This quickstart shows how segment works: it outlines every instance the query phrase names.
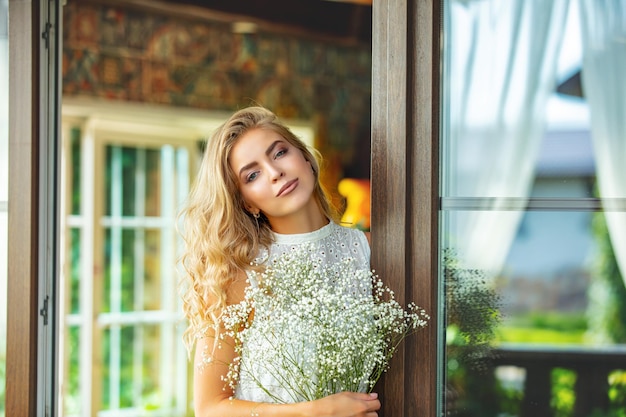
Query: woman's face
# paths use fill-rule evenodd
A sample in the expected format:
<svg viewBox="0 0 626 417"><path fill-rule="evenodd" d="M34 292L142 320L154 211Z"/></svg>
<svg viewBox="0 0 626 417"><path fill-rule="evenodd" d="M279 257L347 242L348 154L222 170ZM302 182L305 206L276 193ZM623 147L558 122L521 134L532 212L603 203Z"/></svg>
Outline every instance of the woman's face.
<svg viewBox="0 0 626 417"><path fill-rule="evenodd" d="M262 212L272 224L276 221L286 217L305 213L313 207L317 207L313 197L316 180L311 165L305 158L302 152L276 132L258 128L250 131L241 136L234 145L229 156L229 164L238 180L239 188L248 209L252 214Z"/></svg>

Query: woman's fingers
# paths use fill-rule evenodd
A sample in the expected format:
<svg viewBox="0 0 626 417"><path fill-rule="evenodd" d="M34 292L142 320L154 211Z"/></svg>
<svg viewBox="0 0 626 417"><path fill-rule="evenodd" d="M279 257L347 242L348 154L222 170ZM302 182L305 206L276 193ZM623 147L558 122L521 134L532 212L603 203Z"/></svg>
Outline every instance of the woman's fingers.
<svg viewBox="0 0 626 417"><path fill-rule="evenodd" d="M380 401L378 399L378 393L351 393L352 395L356 395L358 399L365 403L367 407L367 411L376 411L380 409L381 405Z"/></svg>
<svg viewBox="0 0 626 417"><path fill-rule="evenodd" d="M382 407L377 395L374 393L370 394L366 393L350 392L341 392L314 402L315 405L313 415L320 417L378 417L377 411Z"/></svg>
<svg viewBox="0 0 626 417"><path fill-rule="evenodd" d="M363 407L362 412L356 416L377 417L378 415L377 411L381 408L381 404L378 398L378 393L364 393L350 392L346 392L341 394L351 397L351 399L360 402Z"/></svg>

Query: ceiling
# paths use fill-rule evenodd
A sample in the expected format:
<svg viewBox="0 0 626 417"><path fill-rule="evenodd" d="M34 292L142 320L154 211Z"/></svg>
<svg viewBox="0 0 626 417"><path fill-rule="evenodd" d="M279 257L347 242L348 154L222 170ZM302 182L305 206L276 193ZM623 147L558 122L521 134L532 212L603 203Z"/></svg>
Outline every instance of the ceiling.
<svg viewBox="0 0 626 417"><path fill-rule="evenodd" d="M372 11L371 0L203 0L182 0L171 3L182 4L231 15L238 20L248 20L254 23L260 23L266 26L270 24L281 28L343 43L360 43L371 44L372 24Z"/></svg>
<svg viewBox="0 0 626 417"><path fill-rule="evenodd" d="M165 0L171 3L182 4L198 8L211 13L222 13L225 20L229 20L233 22L250 22L254 25L242 25L243 30L255 30L256 25L261 30L265 29L290 33L297 33L311 36L320 39L326 39L332 42L350 44L358 43L371 45L372 33L372 0ZM580 97L583 95L580 80L580 70L574 76L562 82L557 91L562 94Z"/></svg>

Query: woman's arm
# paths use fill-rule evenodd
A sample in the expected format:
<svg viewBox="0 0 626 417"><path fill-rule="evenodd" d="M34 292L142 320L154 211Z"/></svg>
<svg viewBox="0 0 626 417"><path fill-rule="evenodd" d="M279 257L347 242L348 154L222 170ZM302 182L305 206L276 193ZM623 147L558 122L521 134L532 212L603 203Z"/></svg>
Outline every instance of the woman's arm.
<svg viewBox="0 0 626 417"><path fill-rule="evenodd" d="M205 337L197 341L194 357L194 408L196 417L354 417L377 417L376 410L380 409L380 403L375 394L345 392L329 396L320 400L290 404L279 404L259 403L235 399L233 391L223 379L227 374L229 365L235 359L234 340L227 338L221 340L215 345L216 335L213 330L207 333ZM243 297L245 287L237 283L246 282L240 279L232 288L229 297L229 302L235 302Z"/></svg>

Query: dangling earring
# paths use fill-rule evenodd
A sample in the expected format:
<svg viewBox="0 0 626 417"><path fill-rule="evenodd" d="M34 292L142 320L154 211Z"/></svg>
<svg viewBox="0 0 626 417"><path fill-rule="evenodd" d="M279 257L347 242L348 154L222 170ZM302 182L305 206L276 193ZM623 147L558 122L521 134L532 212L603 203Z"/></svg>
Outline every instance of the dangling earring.
<svg viewBox="0 0 626 417"><path fill-rule="evenodd" d="M260 213L258 212L254 213L253 212L253 216L255 219L259 219L260 215Z"/></svg>

